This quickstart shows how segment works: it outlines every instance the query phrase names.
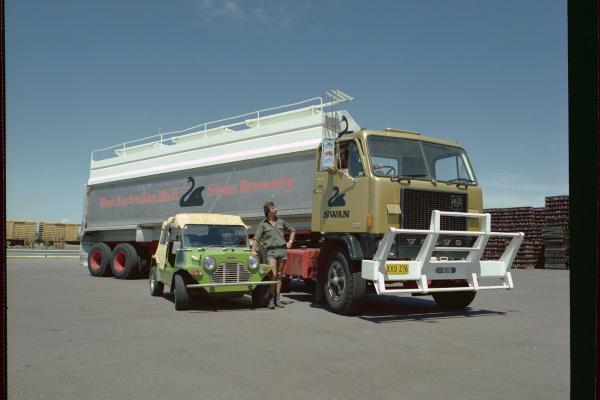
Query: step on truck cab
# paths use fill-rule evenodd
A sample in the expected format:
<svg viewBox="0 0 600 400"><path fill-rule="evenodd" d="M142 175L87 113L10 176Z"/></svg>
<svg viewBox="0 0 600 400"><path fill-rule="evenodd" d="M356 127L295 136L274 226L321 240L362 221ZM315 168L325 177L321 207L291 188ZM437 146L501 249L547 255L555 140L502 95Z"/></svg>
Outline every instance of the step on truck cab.
<svg viewBox="0 0 600 400"><path fill-rule="evenodd" d="M167 219L162 225L161 236L155 253L152 257L149 279L149 287L151 296L162 296L165 284L174 292L175 309L180 310L188 309L192 301L205 299L210 296L238 297L247 294L251 294L254 307L267 307L270 294L270 285L277 282L271 280L271 267L267 264L260 264L259 259L251 255L246 227L239 216L194 213L193 214L178 214Z"/></svg>
<svg viewBox="0 0 600 400"><path fill-rule="evenodd" d="M262 205L267 201L278 203L278 215L297 228L294 248L290 249L284 273L287 277L304 279L314 291L316 302L323 302L334 312L345 314L358 313L365 293L431 295L438 304L447 308L463 308L469 305L479 290L514 288L510 270L524 234L492 232L490 216L483 213L482 191L466 152L460 144L398 129L371 130L361 127L348 111L338 107L353 100L347 94L333 89L327 101L319 97L202 124L93 151L90 164L90 177L86 185L81 248L81 260L93 276L113 274L117 279L147 275L151 256L159 246L165 220L174 215L186 213L217 213L239 216L249 225L250 236L263 218ZM496 246L506 246L503 255L498 260L483 260L482 255L489 240Z"/></svg>

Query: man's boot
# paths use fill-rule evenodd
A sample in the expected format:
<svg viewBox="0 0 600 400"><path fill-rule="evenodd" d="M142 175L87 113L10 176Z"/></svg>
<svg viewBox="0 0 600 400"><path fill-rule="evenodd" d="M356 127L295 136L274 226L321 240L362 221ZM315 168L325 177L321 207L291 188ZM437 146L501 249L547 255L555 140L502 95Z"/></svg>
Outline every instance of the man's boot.
<svg viewBox="0 0 600 400"><path fill-rule="evenodd" d="M275 305L280 308L285 308L285 306L281 301L281 297L280 293L277 293L276 298L276 303Z"/></svg>

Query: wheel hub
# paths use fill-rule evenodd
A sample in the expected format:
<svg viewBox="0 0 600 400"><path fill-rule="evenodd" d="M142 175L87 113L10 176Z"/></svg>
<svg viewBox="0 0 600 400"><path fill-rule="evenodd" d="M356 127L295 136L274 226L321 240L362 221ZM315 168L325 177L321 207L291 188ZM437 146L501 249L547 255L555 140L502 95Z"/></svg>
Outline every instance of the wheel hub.
<svg viewBox="0 0 600 400"><path fill-rule="evenodd" d="M343 296L345 288L345 276L343 268L339 261L334 261L331 265L328 272L327 290L330 297L333 301L338 301Z"/></svg>

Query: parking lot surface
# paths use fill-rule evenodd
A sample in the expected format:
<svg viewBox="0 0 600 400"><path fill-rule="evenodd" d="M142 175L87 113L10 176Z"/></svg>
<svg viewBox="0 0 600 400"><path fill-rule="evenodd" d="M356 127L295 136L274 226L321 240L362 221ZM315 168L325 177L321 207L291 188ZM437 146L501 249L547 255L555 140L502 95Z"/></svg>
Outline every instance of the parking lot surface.
<svg viewBox="0 0 600 400"><path fill-rule="evenodd" d="M569 395L569 300L567 271L513 270L515 290L480 292L469 309L459 312L442 312L429 297L370 296L363 314L350 317L336 315L312 303L310 295L297 291L285 295L286 309L252 309L249 297L197 305L191 311L175 312L172 296L150 297L146 280L123 281L112 278L94 278L75 259L9 259L7 267L7 296L8 394L10 399L390 399L566 399Z"/></svg>

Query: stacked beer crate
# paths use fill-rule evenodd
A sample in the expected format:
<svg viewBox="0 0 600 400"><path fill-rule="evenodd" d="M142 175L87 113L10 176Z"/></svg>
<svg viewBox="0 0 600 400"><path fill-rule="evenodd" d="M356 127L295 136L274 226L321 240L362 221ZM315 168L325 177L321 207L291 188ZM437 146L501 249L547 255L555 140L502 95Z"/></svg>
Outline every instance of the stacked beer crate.
<svg viewBox="0 0 600 400"><path fill-rule="evenodd" d="M541 225L539 224L541 212L537 208L529 207L515 207L511 208L494 208L483 211L491 214L492 222L492 231L497 232L522 232L526 235L513 263L513 268L539 268L543 266L543 256L541 238ZM484 259L498 259L504 251L509 241L508 239L495 238L491 238L486 247L484 254Z"/></svg>
<svg viewBox="0 0 600 400"><path fill-rule="evenodd" d="M568 223L569 217L569 200L568 196L553 196L545 198L545 216L543 225L541 231L541 236L544 247L545 267L549 269L569 269L569 227Z"/></svg>

